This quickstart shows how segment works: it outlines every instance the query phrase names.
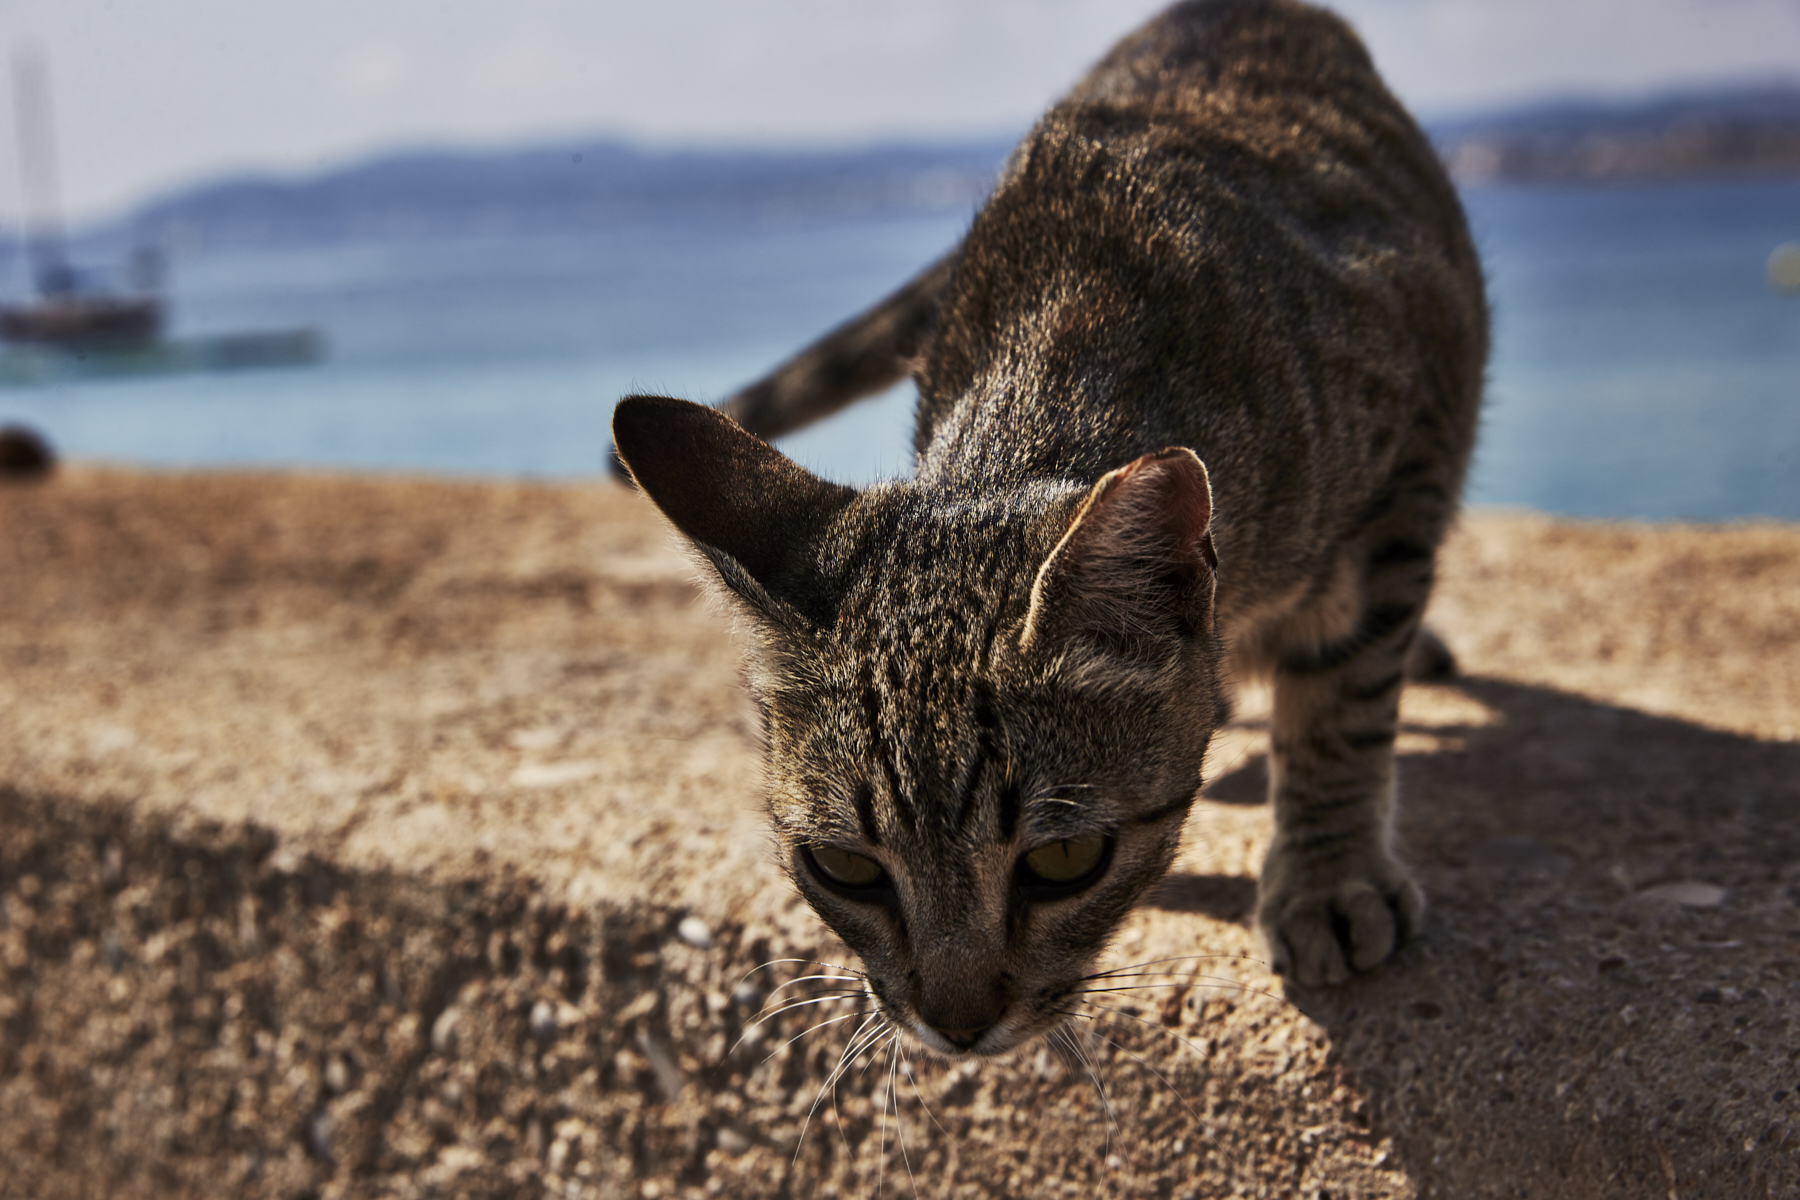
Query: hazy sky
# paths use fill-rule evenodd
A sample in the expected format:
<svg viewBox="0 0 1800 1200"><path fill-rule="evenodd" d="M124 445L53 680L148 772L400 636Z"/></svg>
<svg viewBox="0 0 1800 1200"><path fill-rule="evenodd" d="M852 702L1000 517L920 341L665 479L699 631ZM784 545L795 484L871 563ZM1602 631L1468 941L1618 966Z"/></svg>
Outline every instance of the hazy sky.
<svg viewBox="0 0 1800 1200"><path fill-rule="evenodd" d="M1113 39L1161 5L1151 0L240 0L0 0L0 46L38 45L50 63L65 205L77 219L119 209L155 190L250 167L306 172L396 144L492 142L612 131L653 140L803 142L893 134L994 133L1020 129ZM1358 25L1398 94L1428 115L1553 94L1633 94L1675 84L1800 73L1800 0L1339 0L1333 5ZM0 120L0 220L19 210L11 118Z"/></svg>

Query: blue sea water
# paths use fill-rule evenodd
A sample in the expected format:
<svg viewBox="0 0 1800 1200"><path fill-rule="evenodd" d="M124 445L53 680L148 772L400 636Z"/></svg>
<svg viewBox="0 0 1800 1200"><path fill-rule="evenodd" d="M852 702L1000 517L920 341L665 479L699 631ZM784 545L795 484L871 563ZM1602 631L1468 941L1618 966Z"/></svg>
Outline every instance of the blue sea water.
<svg viewBox="0 0 1800 1200"><path fill-rule="evenodd" d="M1714 519L1760 515L1800 520L1800 297L1775 293L1766 280L1765 263L1777 244L1800 240L1800 179L1562 187L1493 187L1468 190L1464 196L1489 275L1496 333L1484 427L1467 498L1474 504L1522 505L1574 515Z"/></svg>
<svg viewBox="0 0 1800 1200"><path fill-rule="evenodd" d="M313 326L324 332L330 356L314 368L85 381L0 391L0 418L36 426L67 456L172 466L290 466L563 478L600 471L612 402L633 390L715 400L899 283L952 244L967 225L967 214L779 223L715 217L554 234L394 240L189 253L171 263L177 333ZM1764 261L1777 243L1800 240L1800 179L1589 186L1483 186L1464 194L1490 278L1496 333L1488 406L1468 499L1583 516L1800 519L1800 298L1777 295L1764 280ZM904 386L782 443L793 456L850 483L906 470L912 395Z"/></svg>

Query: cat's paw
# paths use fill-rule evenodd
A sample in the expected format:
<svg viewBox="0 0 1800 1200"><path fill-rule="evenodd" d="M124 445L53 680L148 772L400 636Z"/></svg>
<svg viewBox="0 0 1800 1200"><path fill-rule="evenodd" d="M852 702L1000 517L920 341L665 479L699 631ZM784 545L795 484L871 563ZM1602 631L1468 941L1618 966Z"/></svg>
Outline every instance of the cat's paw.
<svg viewBox="0 0 1800 1200"><path fill-rule="evenodd" d="M1340 983L1354 971L1366 971L1386 960L1418 928L1423 909L1423 895L1404 868L1382 849L1327 861L1310 861L1303 852L1276 848L1265 862L1256 918L1275 972L1306 986Z"/></svg>

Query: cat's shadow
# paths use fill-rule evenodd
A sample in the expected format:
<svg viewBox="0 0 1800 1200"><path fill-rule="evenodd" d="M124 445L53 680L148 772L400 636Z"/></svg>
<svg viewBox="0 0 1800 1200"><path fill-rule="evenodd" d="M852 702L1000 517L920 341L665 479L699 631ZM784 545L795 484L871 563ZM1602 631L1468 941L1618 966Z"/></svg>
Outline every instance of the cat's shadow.
<svg viewBox="0 0 1800 1200"><path fill-rule="evenodd" d="M1474 677L1450 685L1489 711L1483 724L1436 730L1441 749L1402 756L1399 843L1429 897L1424 929L1392 962L1343 986L1286 992L1330 1036L1332 1057L1353 1073L1370 1109L1374 1137L1393 1137L1393 1158L1423 1194L1472 1195L1503 1179L1509 1196L1796 1194L1768 1181L1800 1182L1800 1163L1759 1132L1790 1118L1797 1085L1791 1040L1793 965L1800 955L1800 744L1764 741L1543 688ZM1254 895L1247 879L1238 892L1210 880L1194 895Z"/></svg>
<svg viewBox="0 0 1800 1200"><path fill-rule="evenodd" d="M1253 877L1173 871L1148 893L1143 904L1163 911L1201 914L1218 921L1247 925L1252 918L1258 885ZM1250 755L1243 764L1209 782L1202 792L1203 800L1235 806L1250 807L1267 803L1267 772L1265 756L1259 753Z"/></svg>
<svg viewBox="0 0 1800 1200"><path fill-rule="evenodd" d="M1172 872L1146 896L1145 905L1166 911L1202 914L1215 920L1240 924L1249 924L1258 890L1255 879L1237 876Z"/></svg>
<svg viewBox="0 0 1800 1200"><path fill-rule="evenodd" d="M1255 806L1265 804L1268 798L1268 775L1265 755L1258 753L1248 757L1242 765L1208 782L1202 793L1206 800L1236 806Z"/></svg>

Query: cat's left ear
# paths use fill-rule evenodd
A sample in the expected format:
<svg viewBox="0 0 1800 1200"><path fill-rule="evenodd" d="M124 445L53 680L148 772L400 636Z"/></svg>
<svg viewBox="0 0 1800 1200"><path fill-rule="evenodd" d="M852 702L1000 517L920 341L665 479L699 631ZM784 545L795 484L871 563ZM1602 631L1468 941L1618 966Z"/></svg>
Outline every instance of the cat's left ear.
<svg viewBox="0 0 1800 1200"><path fill-rule="evenodd" d="M1157 667L1178 654L1197 633L1210 631L1217 561L1210 534L1212 502L1208 473L1199 458L1186 447L1173 447L1140 457L1100 478L1079 506L1067 530L1036 576L1020 646L1026 653L1052 653L1075 646L1140 666Z"/></svg>
<svg viewBox="0 0 1800 1200"><path fill-rule="evenodd" d="M618 403L613 420L614 447L639 486L715 567L723 583L755 611L779 626L824 620L830 599L817 575L814 548L831 520L856 497L854 490L816 477L715 409L683 400L652 396L630 396Z"/></svg>

